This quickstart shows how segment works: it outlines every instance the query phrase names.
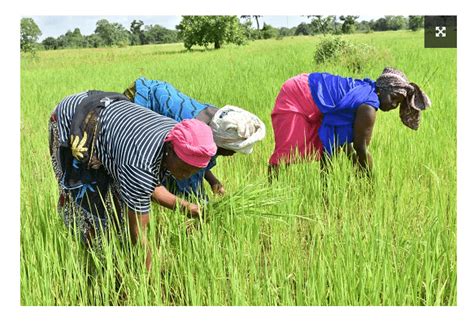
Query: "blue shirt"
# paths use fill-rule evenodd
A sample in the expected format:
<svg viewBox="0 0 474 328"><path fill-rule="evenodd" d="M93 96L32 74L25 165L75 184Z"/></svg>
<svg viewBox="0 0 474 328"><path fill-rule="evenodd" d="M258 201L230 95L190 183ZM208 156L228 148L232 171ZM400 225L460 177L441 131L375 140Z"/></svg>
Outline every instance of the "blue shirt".
<svg viewBox="0 0 474 328"><path fill-rule="evenodd" d="M312 97L317 106L323 115L322 123L318 131L318 133L325 150L331 155L334 148L353 141L353 127L357 110L360 105L366 104L378 109L380 104L376 91L375 81L367 78L363 80L343 77L326 73L311 73L308 78Z"/></svg>
<svg viewBox="0 0 474 328"><path fill-rule="evenodd" d="M170 176L165 176L163 180L162 179L162 184L168 188L170 192L187 196L196 196L203 199L206 199L203 183L205 172L211 170L216 164L216 156L211 158L211 159L207 167L200 170L189 178L181 180L177 180Z"/></svg>
<svg viewBox="0 0 474 328"><path fill-rule="evenodd" d="M173 86L165 81L151 80L141 77L135 81L135 103L150 109L157 113L173 119L179 122L185 119L193 119L203 110L209 105L201 103L194 99L182 93Z"/></svg>
<svg viewBox="0 0 474 328"><path fill-rule="evenodd" d="M170 84L166 82L157 80L151 80L141 77L135 81L135 97L134 102L152 110L157 113L168 117L180 122L185 119L192 119L198 116L201 111L212 105L202 103L182 93ZM209 163L207 167L200 170L195 174L187 179L177 180L171 176L164 177L162 184L168 187L171 192L188 196L193 195L205 198L205 195L202 184L205 172L209 170L216 165L216 156L214 156Z"/></svg>

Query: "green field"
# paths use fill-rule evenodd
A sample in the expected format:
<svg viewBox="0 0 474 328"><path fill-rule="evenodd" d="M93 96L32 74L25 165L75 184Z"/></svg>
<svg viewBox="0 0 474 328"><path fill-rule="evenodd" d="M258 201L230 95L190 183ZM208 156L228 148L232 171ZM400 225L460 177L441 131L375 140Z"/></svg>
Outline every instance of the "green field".
<svg viewBox="0 0 474 328"><path fill-rule="evenodd" d="M380 60L371 60L357 77L377 77L385 66L391 65L404 71L410 80L418 83L431 98L433 106L424 113L419 131L415 132L403 126L396 111L378 114L370 149L375 165L373 182L357 177L349 161L341 157L335 159L325 188L316 162L297 164L283 171L279 180L269 186L266 177L267 161L274 147L270 115L278 91L285 80L302 72L325 71L350 76L354 75L338 63L316 67L313 56L319 37L299 37L256 41L241 47L229 45L217 51L200 49L187 53L181 44L144 46L110 49L63 50L38 53L37 58L21 57L21 305L457 305L456 215L456 49L424 49L422 32L402 31L350 35L343 38L368 44L383 52ZM153 205L149 236L153 252L153 263L150 273L145 270L142 248L123 244L114 236L105 246L101 264L94 252L89 258L82 244L66 230L56 210L58 189L50 163L47 141L47 126L50 113L64 96L91 89L122 92L133 80L142 75L152 79L166 80L196 99L219 106L234 104L258 114L267 126L267 135L250 156L236 155L230 158L220 158L214 172L226 187L227 195L223 199L212 198L204 221L191 234L186 231L186 216Z"/></svg>

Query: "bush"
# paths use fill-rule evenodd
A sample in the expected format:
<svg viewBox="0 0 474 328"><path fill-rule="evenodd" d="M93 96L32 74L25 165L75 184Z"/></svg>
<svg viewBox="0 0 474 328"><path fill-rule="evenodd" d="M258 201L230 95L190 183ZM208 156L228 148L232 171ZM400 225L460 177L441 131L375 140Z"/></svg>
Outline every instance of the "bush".
<svg viewBox="0 0 474 328"><path fill-rule="evenodd" d="M387 52L381 52L372 46L362 43L357 43L357 44L339 37L325 37L317 46L314 56L314 60L318 68L324 64L332 64L339 65L347 69L353 73L361 73L366 67L372 63L378 62L381 60L386 62L390 57Z"/></svg>

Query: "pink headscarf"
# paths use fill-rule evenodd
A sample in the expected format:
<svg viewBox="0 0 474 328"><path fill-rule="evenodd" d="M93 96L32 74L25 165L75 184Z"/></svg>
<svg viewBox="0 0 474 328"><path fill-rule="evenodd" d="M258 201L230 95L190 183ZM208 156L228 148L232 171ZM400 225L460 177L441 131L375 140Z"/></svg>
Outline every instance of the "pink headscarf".
<svg viewBox="0 0 474 328"><path fill-rule="evenodd" d="M211 159L216 153L217 147L213 139L213 136L211 128L203 122L196 119L187 119L175 125L166 138L165 141L171 141L174 151L179 158L186 163L192 166L202 168L206 167Z"/></svg>

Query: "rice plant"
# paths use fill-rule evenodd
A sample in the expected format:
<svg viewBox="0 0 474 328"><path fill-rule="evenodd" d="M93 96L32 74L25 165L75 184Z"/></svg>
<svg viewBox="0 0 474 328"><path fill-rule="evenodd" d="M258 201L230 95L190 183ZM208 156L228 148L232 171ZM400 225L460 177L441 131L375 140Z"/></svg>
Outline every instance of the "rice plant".
<svg viewBox="0 0 474 328"><path fill-rule="evenodd" d="M270 115L278 91L285 80L300 73L321 70L353 77L348 68L333 61L314 67L314 53L320 37L293 37L280 40L259 40L242 47L230 46L214 51L182 51L183 45L159 45L112 49L63 50L37 53L37 60L21 59L21 305L457 305L456 239L456 49L424 49L422 32L399 31L352 35L343 37L354 44L363 43L389 54L384 60L370 62L355 76L376 78L387 65L402 69L410 79L419 83L431 98L433 106L424 112L420 128L416 133L401 125L397 112L379 113L370 150L374 159L375 169L372 179L359 178L348 160L341 156L335 158L327 175L321 173L318 162L303 162L283 169L278 180L268 185L266 174L267 162L274 145ZM250 156L236 155L230 158L219 158L214 173L224 183L227 193L222 199L212 196L203 217L191 223L184 214L153 206L148 238L153 251L153 263L150 272L145 269L143 248L131 246L126 234L122 239L112 230L101 252L87 250L76 235L65 228L56 210L58 192L49 157L47 138L47 122L52 109L64 96L90 89L122 92L138 76L168 81L185 93L199 100L219 106L234 104L256 113L267 125L268 134Z"/></svg>

